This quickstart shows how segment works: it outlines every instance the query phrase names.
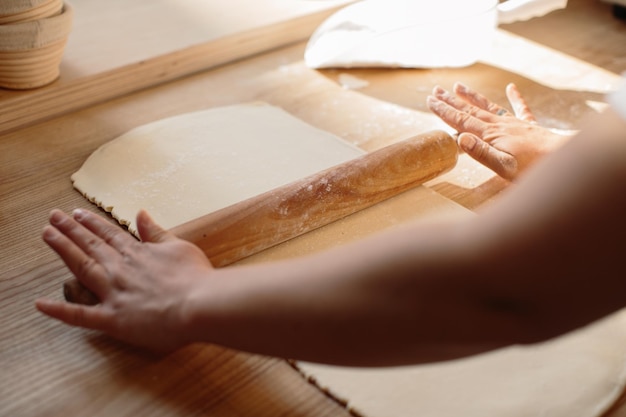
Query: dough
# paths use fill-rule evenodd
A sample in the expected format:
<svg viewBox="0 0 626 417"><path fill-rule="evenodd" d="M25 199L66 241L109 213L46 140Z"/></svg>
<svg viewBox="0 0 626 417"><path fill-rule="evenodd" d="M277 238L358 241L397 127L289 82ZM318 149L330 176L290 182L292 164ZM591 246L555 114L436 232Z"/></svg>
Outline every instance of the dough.
<svg viewBox="0 0 626 417"><path fill-rule="evenodd" d="M304 177L361 155L364 151L328 133L312 127L279 108L262 103L255 103L216 108L172 117L138 127L97 149L72 177L74 187L136 234L135 218L138 211L144 207L164 227L169 228Z"/></svg>
<svg viewBox="0 0 626 417"><path fill-rule="evenodd" d="M480 355L454 361L418 366L366 369L329 366L300 362L295 364L303 373L340 400L345 401L355 414L370 417L524 417L533 416L566 417L599 417L621 396L626 381L626 312L622 311L589 327L542 344L511 347Z"/></svg>

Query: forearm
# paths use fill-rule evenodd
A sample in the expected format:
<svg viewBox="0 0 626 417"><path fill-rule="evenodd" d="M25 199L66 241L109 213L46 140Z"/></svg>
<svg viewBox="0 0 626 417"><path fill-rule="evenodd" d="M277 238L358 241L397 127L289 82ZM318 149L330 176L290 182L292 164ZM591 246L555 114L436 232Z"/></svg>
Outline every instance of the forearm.
<svg viewBox="0 0 626 417"><path fill-rule="evenodd" d="M189 307L195 339L268 355L323 362L356 365L383 365L444 360L477 353L513 342L521 321L514 315L503 314L467 287L468 269L475 261L470 238L461 224L435 225L415 225L344 247L304 258L284 262L222 269L193 294Z"/></svg>
<svg viewBox="0 0 626 417"><path fill-rule="evenodd" d="M626 180L626 121L609 108L604 114L592 117L584 122L580 133L558 151L542 160L495 203L480 212L472 232L488 244L491 255L489 271L501 271L501 276L493 275L493 281L487 284L492 290L531 308L535 317L533 337L539 340L550 338L588 324L626 306L626 282L623 278L623 237L626 233L626 195L623 191L623 185Z"/></svg>
<svg viewBox="0 0 626 417"><path fill-rule="evenodd" d="M472 220L456 224L414 225L368 239L358 243L305 258L276 263L223 269L194 292L187 309L194 339L275 356L332 363L374 365L429 362L468 355L514 343L532 343L553 337L596 320L626 305L626 286L620 276L620 240L625 234L623 216L626 209L620 188L623 178L623 145L598 142L592 133L584 133L524 178L512 191ZM601 122L605 140L618 143L624 124L610 115Z"/></svg>

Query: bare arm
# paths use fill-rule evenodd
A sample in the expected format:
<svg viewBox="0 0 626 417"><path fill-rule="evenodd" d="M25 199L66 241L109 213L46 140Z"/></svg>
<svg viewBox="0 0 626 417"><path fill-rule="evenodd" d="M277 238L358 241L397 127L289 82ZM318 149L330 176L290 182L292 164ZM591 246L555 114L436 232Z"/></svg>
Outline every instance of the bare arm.
<svg viewBox="0 0 626 417"><path fill-rule="evenodd" d="M626 281L622 277L623 236L626 232L626 196L622 190L626 175L626 124L610 111L567 146L537 165L521 183L473 220L461 223L430 226L417 224L346 247L304 259L275 264L224 271L231 293L223 299L237 302L208 303L205 310L194 306L197 328L217 327L218 342L274 355L336 363L373 365L426 362L468 355L514 343L531 343L546 340L584 325L626 306ZM207 299L219 298L221 283L215 283L217 288L197 297L200 305Z"/></svg>
<svg viewBox="0 0 626 417"><path fill-rule="evenodd" d="M589 323L626 305L626 283L621 278L623 239L626 234L626 194L622 191L626 178L626 123L609 110L559 151L541 161L501 199L473 219L460 223L410 226L331 251L283 262L214 270L194 246L168 235L142 213L137 220L144 243L136 242L125 233L92 214L79 213L76 220L55 211L43 238L57 251L75 275L103 301L98 306L82 306L47 300L37 300L38 309L69 324L99 329L121 340L155 349L173 349L192 342L208 342L270 355L331 363L377 365L427 362L469 355L513 343L527 343L543 340Z"/></svg>

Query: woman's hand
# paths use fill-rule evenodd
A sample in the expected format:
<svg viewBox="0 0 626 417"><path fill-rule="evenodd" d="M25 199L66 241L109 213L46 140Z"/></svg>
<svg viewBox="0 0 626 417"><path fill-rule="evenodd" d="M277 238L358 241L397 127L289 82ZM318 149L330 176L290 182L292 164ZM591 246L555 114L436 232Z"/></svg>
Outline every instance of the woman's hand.
<svg viewBox="0 0 626 417"><path fill-rule="evenodd" d="M146 212L140 212L137 217L137 223L142 243L118 227L109 223L99 216L84 210L76 210L71 217L56 209L51 213L49 226L44 229L43 239L63 260L71 271L82 284L96 295L101 302L94 307L46 299L37 300L36 305L41 312L68 324L102 331L124 342L158 351L169 351L189 343L186 326L185 301L197 283L205 282L213 267L200 249L193 245L177 238L157 225Z"/></svg>
<svg viewBox="0 0 626 417"><path fill-rule="evenodd" d="M439 87L435 87L432 95L427 98L428 107L445 122L460 133L458 140L460 148L476 160L508 180L514 180L538 159L556 149L569 139L570 135L558 133L538 125L529 108L514 84L509 84L506 88L506 94L515 114L494 103L478 93L457 82L454 87L454 95Z"/></svg>

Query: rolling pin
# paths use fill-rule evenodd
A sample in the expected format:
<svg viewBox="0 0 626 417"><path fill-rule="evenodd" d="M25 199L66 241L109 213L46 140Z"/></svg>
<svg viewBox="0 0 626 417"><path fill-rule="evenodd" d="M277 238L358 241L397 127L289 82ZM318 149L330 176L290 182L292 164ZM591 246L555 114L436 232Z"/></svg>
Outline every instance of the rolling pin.
<svg viewBox="0 0 626 417"><path fill-rule="evenodd" d="M379 149L312 175L184 223L171 229L173 234L200 247L215 267L222 267L330 223L422 184L452 169L457 162L457 147L453 137L442 131L431 131ZM67 301L85 304L96 304L98 299L74 279L64 283L64 296Z"/></svg>

